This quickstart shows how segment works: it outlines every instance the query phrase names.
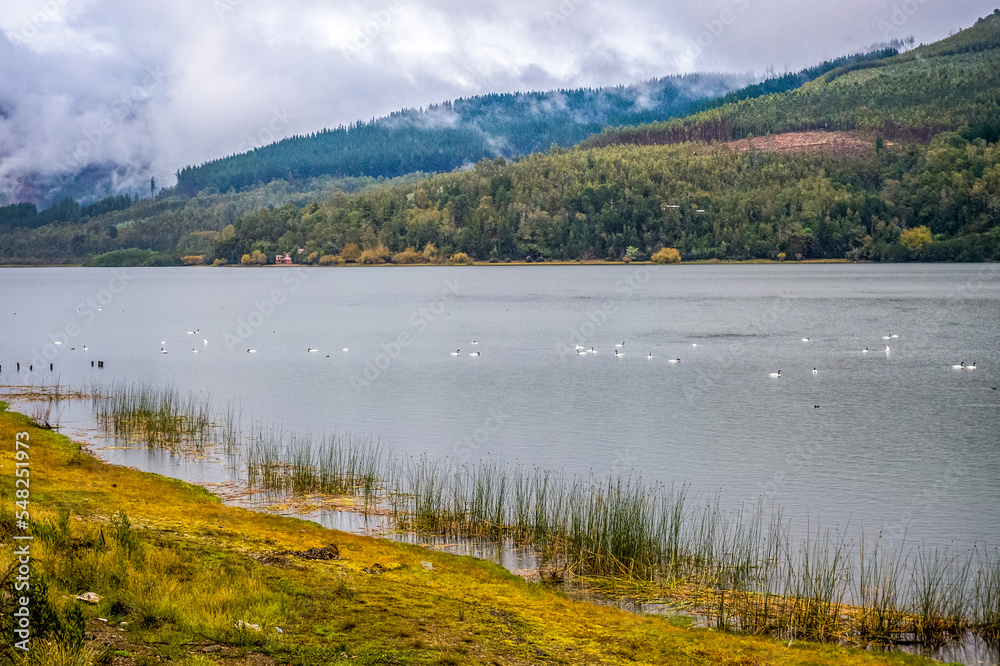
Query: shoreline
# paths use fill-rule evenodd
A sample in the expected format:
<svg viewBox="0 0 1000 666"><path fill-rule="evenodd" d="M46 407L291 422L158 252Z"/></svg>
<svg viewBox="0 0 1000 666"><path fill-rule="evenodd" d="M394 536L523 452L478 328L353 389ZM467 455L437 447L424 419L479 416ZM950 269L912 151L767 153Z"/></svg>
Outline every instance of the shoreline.
<svg viewBox="0 0 1000 666"><path fill-rule="evenodd" d="M65 435L34 427L26 415L0 410L0 438L11 443L16 432L27 432L34 447L33 519L40 525L60 523L59 510L70 516L65 528L74 545L49 538L38 543L32 566L39 570L80 562L68 585L63 578L50 578L55 606L70 604L63 595L98 594L98 604L82 606L91 649L113 650L128 665L141 655L194 665L210 651L214 657L267 659L264 663L284 663L309 657L307 663L382 663L389 661L464 663L532 663L554 660L566 663L689 663L751 659L756 663L925 664L924 658L898 653L881 655L835 645L743 636L690 627L687 621L636 614L572 600L544 585L529 583L488 562L385 540L330 530L300 519L256 513L227 506L204 489L159 475L111 465L85 453ZM130 572L127 587L119 589L106 574L121 566ZM210 599L228 598L224 613L211 612ZM230 591L250 585L257 592L232 596ZM99 527L110 543L102 549L97 542Z"/></svg>
<svg viewBox="0 0 1000 666"><path fill-rule="evenodd" d="M588 576L564 578L567 573L558 564L524 569L498 559L501 550L506 553L518 550L533 551L536 559L540 553L529 544L519 547L516 541L499 541L484 534L478 537L447 532L434 536L410 529L393 527L384 520L385 516L376 516L384 524L376 532L347 528L345 534L426 548L431 552L446 552L461 549L464 555L471 555L492 566L502 566L511 573L527 581L557 582L555 589L567 592L584 603L596 603L614 608L628 608L644 613L655 607L664 607L687 618L696 618L700 622L709 622L714 608L721 600L716 593L695 583L670 584L667 589L660 583ZM331 528L330 521L324 522L324 511L340 512L363 521L365 512L349 505L359 501L361 496L350 492L343 496L332 496L313 493L305 495L265 488L238 487L240 483L193 483L230 508L296 520L317 521L322 530ZM90 437L89 444L81 449L105 466L118 466L129 463L104 461L94 449L103 448ZM869 640L852 640L845 636L838 640L857 647L867 645ZM855 614L861 610L844 604L839 613ZM665 618L668 623L692 622L692 619ZM157 471L139 472L134 468L121 468L163 478ZM775 596L785 606L793 600ZM343 528L344 522L334 521L333 526ZM261 501L248 498L248 494L256 494ZM563 580L569 580L569 588L562 587ZM142 449L149 448L140 444L133 448ZM962 641L950 645L964 646ZM207 449L199 454L208 455ZM174 455L184 455L182 450ZM178 480L181 484L191 483Z"/></svg>

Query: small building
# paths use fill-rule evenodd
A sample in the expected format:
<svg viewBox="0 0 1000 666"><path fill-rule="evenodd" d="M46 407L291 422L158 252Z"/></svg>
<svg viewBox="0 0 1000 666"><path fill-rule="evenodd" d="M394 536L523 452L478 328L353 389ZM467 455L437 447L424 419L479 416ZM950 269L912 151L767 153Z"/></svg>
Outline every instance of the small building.
<svg viewBox="0 0 1000 666"><path fill-rule="evenodd" d="M279 265L284 264L292 264L293 262L291 257L287 252L283 255L279 254L275 256L275 264Z"/></svg>

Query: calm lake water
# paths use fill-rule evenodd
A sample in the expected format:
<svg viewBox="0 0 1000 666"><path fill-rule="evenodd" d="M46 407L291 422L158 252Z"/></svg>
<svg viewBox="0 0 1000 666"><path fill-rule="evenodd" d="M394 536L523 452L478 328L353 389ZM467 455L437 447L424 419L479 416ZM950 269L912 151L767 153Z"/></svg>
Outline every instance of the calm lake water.
<svg viewBox="0 0 1000 666"><path fill-rule="evenodd" d="M399 453L424 454L466 462L492 456L578 475L640 475L647 481L690 485L692 493L732 508L763 496L782 505L798 526L879 530L891 542L943 546L1000 545L1000 395L1000 265L996 265L839 265L430 267L350 269L0 269L0 385L59 383L68 388L86 388L92 381L143 380L209 393L220 410L232 398L242 402L244 417L269 421L299 432L373 435ZM148 467L154 459L134 451L119 460ZM977 370L951 369L963 360ZM597 353L576 354L576 344Z"/></svg>

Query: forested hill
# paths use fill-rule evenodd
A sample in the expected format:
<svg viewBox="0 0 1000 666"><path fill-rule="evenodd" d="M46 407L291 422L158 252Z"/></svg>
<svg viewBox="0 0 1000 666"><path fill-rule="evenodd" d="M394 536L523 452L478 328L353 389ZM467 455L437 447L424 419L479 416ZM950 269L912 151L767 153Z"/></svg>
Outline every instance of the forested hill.
<svg viewBox="0 0 1000 666"><path fill-rule="evenodd" d="M95 264L273 264L278 253L308 264L572 260L676 258L687 260L807 259L1000 261L1000 13L941 42L896 55L837 64L794 90L729 102L676 121L603 132L572 149L554 148L513 159L483 158L471 168L431 175L413 174L390 181L376 178L281 180L243 191L203 192L193 198L175 190L138 202L107 200L97 209L34 210L31 206L0 208L0 263L89 261ZM710 129L727 142L693 141Z"/></svg>
<svg viewBox="0 0 1000 666"><path fill-rule="evenodd" d="M294 180L325 175L393 177L417 171L432 172L448 171L486 157L514 157L548 149L553 145L569 147L607 126L643 123L669 119L727 102L792 89L841 66L877 60L897 52L891 48L829 60L813 67L759 81L749 74L695 74L667 77L615 88L581 89L487 95L456 100L418 110L405 110L377 120L290 138L247 152L179 170L177 190L192 197L204 189L224 192L232 188L238 190L279 179Z"/></svg>
<svg viewBox="0 0 1000 666"><path fill-rule="evenodd" d="M323 175L342 176L398 176L417 171L448 171L486 157L511 157L549 148L553 144L570 146L610 124L639 123L671 118L688 113L694 103L706 98L715 98L756 81L752 74L692 74L656 79L632 85L597 89L565 89L556 91L483 95L432 105L424 109L406 109L378 119L301 136L296 136L243 153L179 170L177 189L190 196L208 187L223 192L231 188L238 190L276 179L292 180Z"/></svg>
<svg viewBox="0 0 1000 666"><path fill-rule="evenodd" d="M990 127L1000 127L1000 9L969 28L938 42L886 58L845 63L792 91L737 100L679 119L636 126L610 127L582 143L585 148L625 143L648 145L693 141L729 141L773 133L819 130L860 130L886 139L925 142L938 133L972 125L987 133Z"/></svg>

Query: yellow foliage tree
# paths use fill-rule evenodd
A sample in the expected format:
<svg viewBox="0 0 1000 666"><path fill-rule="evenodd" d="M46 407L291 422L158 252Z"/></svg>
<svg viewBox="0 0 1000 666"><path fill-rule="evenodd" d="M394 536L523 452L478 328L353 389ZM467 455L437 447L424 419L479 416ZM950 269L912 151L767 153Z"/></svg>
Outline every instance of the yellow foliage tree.
<svg viewBox="0 0 1000 666"><path fill-rule="evenodd" d="M679 251L673 248L665 247L653 254L651 258L653 262L662 264L671 263L680 263L681 259Z"/></svg>
<svg viewBox="0 0 1000 666"><path fill-rule="evenodd" d="M344 247L340 255L346 262L357 262L360 258L362 253L360 247L355 243L347 243Z"/></svg>
<svg viewBox="0 0 1000 666"><path fill-rule="evenodd" d="M903 230L900 235L900 243L907 249L911 251L919 251L923 246L932 242L932 235L930 229L926 226L919 226L917 227Z"/></svg>
<svg viewBox="0 0 1000 666"><path fill-rule="evenodd" d="M449 260L449 263L454 264L467 264L471 262L470 256L463 252L459 252L454 254L453 254Z"/></svg>
<svg viewBox="0 0 1000 666"><path fill-rule="evenodd" d="M392 258L392 262L396 264L414 264L425 263L428 261L422 253L418 252L412 247L408 247L402 252L396 253Z"/></svg>
<svg viewBox="0 0 1000 666"><path fill-rule="evenodd" d="M358 259L358 263L367 264L379 264L386 263L391 253L387 246L380 244L373 248L364 250Z"/></svg>

